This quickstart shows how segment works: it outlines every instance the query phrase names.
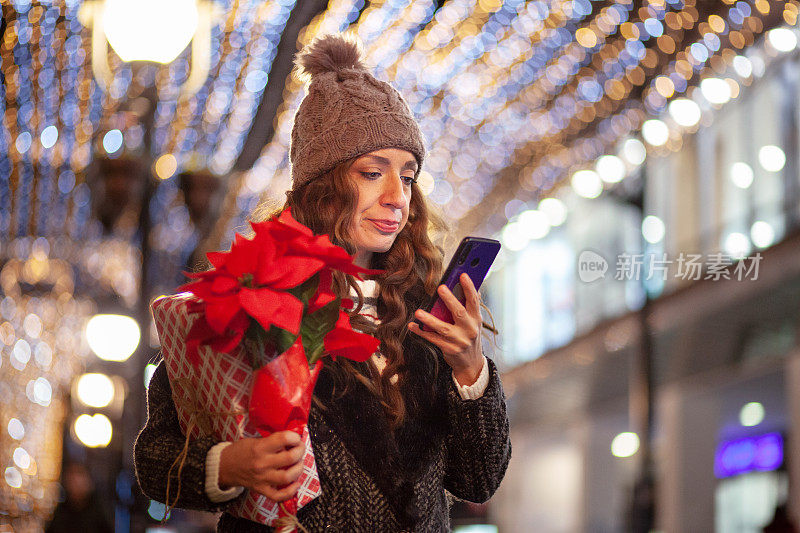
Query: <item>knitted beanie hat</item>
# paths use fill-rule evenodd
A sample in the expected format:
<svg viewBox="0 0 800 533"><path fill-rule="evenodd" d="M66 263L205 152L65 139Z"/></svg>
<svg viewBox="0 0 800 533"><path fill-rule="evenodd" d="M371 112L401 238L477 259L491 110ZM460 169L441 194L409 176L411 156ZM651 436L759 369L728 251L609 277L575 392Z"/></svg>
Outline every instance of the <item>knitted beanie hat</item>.
<svg viewBox="0 0 800 533"><path fill-rule="evenodd" d="M357 43L340 35L326 35L316 39L302 50L295 61L301 77L310 78L309 89L296 114L291 137L290 155L294 190L344 161L372 151L384 148L400 148L413 153L421 170L425 152L422 134L407 104L394 88L370 74L362 62L360 48Z"/></svg>

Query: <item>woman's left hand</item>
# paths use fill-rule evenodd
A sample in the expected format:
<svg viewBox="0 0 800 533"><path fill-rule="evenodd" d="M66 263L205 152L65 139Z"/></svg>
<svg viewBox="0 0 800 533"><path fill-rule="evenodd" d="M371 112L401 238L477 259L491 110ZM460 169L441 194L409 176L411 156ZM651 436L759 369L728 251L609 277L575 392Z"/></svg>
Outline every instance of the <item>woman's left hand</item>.
<svg viewBox="0 0 800 533"><path fill-rule="evenodd" d="M453 370L453 375L460 384L466 386L471 385L477 381L483 366L483 358L480 333L482 324L482 318L480 312L480 297L468 275L464 273L459 279L465 296L465 306L461 303L445 285L440 285L437 290L440 297L450 311L454 319L454 324L447 323L420 309L415 312L415 317L427 327L428 331L424 330L415 322L409 323L409 330L440 348L446 361Z"/></svg>

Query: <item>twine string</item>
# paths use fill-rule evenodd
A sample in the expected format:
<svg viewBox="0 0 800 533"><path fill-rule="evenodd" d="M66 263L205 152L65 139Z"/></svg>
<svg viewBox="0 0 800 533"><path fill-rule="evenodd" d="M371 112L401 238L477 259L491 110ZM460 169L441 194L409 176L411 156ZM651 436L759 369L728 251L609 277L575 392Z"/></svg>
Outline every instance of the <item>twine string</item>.
<svg viewBox="0 0 800 533"><path fill-rule="evenodd" d="M190 378L177 378L171 381L189 393L182 398L173 392L173 401L190 414L189 421L185 434L184 446L168 470L165 500L165 511L160 523L165 524L171 511L177 504L180 497L182 481L181 475L187 457L192 432L195 427L200 427L201 431L206 434L210 433L211 429L210 417L217 416L234 416L246 414L246 411L214 411L205 409L199 401L196 389L192 386ZM288 532L296 530L302 533L309 533L307 529L300 523L295 514L289 513L283 503L278 503L279 507L283 513L275 522L276 530ZM177 488L174 500L170 504L171 481L173 469L177 466Z"/></svg>
<svg viewBox="0 0 800 533"><path fill-rule="evenodd" d="M284 514L276 520L276 529L279 533L290 532L296 529L302 533L309 533L307 529L300 523L296 515L288 512L288 511L283 503L279 503L279 507Z"/></svg>
<svg viewBox="0 0 800 533"><path fill-rule="evenodd" d="M168 471L165 501L165 511L161 523L165 523L171 511L178 503L180 496L182 480L181 474L187 457L193 429L198 425L203 433L209 434L211 430L210 416L231 416L244 415L247 411L212 411L204 408L198 398L196 389L192 386L190 378L175 378L172 382L188 393L185 397L178 396L173 390L173 401L182 408L189 413L189 422L186 430L183 448L173 462ZM177 491L174 499L170 504L171 481L173 469L178 464L177 477Z"/></svg>

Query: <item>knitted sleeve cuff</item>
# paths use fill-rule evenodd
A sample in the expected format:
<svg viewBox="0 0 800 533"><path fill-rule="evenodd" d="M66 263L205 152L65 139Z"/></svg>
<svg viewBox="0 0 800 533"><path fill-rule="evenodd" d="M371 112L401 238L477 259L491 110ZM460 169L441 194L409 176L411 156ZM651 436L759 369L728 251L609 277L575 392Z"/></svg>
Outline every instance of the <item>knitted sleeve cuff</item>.
<svg viewBox="0 0 800 533"><path fill-rule="evenodd" d="M232 443L230 442L220 442L212 447L209 451L206 457L206 467L205 488L207 496L212 502L219 503L227 501L234 498L243 492L244 487L234 487L224 490L220 488L218 484L220 460L222 450Z"/></svg>
<svg viewBox="0 0 800 533"><path fill-rule="evenodd" d="M489 382L489 370L486 357L484 355L483 366L475 383L468 386L464 386L458 383L454 375L453 377L453 381L462 399L467 400L474 400L482 397Z"/></svg>

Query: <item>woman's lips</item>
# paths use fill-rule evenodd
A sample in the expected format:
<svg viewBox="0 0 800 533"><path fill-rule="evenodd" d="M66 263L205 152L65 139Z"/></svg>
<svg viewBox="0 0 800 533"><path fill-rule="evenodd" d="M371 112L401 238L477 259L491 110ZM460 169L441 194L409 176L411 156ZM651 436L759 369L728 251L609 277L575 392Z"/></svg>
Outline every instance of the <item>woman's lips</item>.
<svg viewBox="0 0 800 533"><path fill-rule="evenodd" d="M367 219L373 223L378 230L385 233L392 233L396 232L399 227L399 222L389 220L385 220Z"/></svg>

